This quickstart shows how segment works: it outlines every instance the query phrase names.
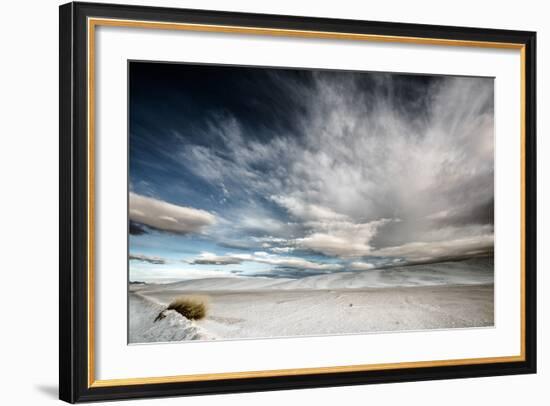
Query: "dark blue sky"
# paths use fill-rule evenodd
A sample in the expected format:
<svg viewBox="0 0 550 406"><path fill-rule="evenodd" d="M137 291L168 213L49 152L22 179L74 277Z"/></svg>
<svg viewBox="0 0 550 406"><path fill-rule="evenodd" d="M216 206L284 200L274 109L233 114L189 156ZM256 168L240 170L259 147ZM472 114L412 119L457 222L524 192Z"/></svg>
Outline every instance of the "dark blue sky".
<svg viewBox="0 0 550 406"><path fill-rule="evenodd" d="M380 266L442 260L491 253L493 248L493 80L480 78L456 78L395 74L258 68L163 63L133 62L129 64L130 227L131 279L139 280L238 275L298 277L321 273L366 270Z"/></svg>

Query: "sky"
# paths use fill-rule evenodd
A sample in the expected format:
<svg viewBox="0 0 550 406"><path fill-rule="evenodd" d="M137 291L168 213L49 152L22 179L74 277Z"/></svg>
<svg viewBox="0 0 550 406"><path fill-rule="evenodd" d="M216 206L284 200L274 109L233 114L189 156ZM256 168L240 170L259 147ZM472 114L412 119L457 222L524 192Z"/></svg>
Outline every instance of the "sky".
<svg viewBox="0 0 550 406"><path fill-rule="evenodd" d="M335 272L356 272L385 267L463 259L474 256L492 255L494 243L494 87L492 78L460 77L321 70L306 70L169 63L129 62L129 255L130 281L252 276L295 278Z"/></svg>

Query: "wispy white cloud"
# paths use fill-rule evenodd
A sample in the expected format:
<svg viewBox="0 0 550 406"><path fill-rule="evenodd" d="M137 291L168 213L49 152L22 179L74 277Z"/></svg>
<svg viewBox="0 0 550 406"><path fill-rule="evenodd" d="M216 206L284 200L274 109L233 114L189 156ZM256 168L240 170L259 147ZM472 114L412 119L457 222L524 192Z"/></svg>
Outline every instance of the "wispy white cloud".
<svg viewBox="0 0 550 406"><path fill-rule="evenodd" d="M336 212L328 207L324 207L320 205L306 202L296 197L280 195L278 196L271 196L271 199L287 210L291 216L301 221L342 221L347 219L347 216Z"/></svg>

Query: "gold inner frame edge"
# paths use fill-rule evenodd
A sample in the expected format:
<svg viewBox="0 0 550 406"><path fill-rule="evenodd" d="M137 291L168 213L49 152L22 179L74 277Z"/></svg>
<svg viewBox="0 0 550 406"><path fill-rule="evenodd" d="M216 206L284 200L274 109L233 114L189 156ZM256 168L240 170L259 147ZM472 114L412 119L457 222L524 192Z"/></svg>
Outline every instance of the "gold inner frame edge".
<svg viewBox="0 0 550 406"><path fill-rule="evenodd" d="M526 57L524 44L516 43L462 40L350 33L267 28L257 27L161 22L103 18L87 18L87 37L88 127L88 270L87 276L88 294L88 388L94 388L132 385L153 384L267 377L273 377L385 370L404 368L418 368L516 362L525 361L525 179L525 111L526 107L525 86L525 70ZM100 380L95 380L95 338L94 331L95 321L94 308L95 304L94 251L95 234L94 229L95 153L95 31L96 26L104 26L209 32L291 37L419 44L424 45L473 47L520 50L520 113L521 213L521 232L520 303L520 354L511 356L388 363L252 371L227 372L153 377L127 378Z"/></svg>

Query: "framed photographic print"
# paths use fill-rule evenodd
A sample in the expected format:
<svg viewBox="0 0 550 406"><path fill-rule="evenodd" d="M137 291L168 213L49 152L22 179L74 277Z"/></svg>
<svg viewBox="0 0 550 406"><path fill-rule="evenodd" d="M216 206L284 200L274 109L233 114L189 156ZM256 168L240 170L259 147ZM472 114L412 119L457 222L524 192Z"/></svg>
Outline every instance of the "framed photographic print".
<svg viewBox="0 0 550 406"><path fill-rule="evenodd" d="M299 388L528 373L536 372L536 291L535 33L530 32L69 2L60 7L60 399L70 402Z"/></svg>

